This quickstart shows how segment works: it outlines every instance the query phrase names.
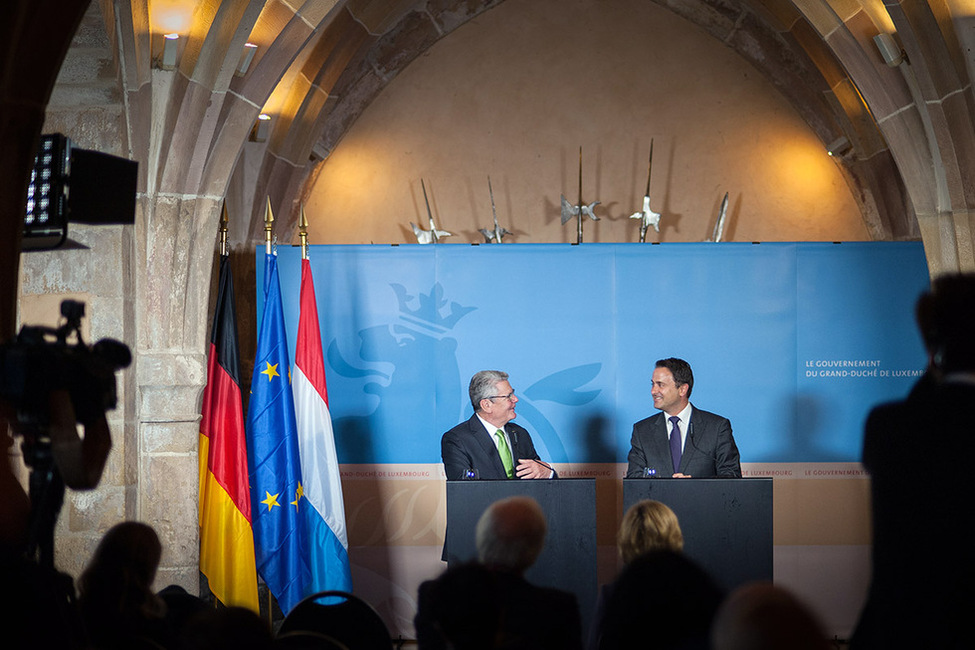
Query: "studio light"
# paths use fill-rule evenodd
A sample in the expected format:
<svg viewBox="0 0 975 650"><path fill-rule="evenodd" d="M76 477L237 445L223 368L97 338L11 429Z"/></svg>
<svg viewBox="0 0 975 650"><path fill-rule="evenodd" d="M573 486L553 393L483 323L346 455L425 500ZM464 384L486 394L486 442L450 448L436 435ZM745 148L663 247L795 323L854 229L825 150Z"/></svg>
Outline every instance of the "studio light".
<svg viewBox="0 0 975 650"><path fill-rule="evenodd" d="M54 248L63 243L67 235L67 205L68 192L67 179L70 173L70 144L68 139L60 134L42 135L40 147L32 170L27 196L26 213L22 243L23 249L46 248Z"/></svg>
<svg viewBox="0 0 975 650"><path fill-rule="evenodd" d="M91 225L131 224L134 220L138 164L136 162L112 155L76 147L64 134L42 134L28 189L21 249L25 251L57 248L67 242L68 222Z"/></svg>

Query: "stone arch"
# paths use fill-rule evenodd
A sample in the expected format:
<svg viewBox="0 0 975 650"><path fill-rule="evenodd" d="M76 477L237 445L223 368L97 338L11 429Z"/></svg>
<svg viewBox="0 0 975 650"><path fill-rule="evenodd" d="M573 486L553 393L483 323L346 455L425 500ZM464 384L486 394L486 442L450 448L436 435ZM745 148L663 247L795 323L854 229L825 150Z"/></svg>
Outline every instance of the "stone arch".
<svg viewBox="0 0 975 650"><path fill-rule="evenodd" d="M912 207L894 159L862 95L834 50L842 52L854 46L862 59L863 53L848 33L829 41L791 2L778 3L773 11L761 3L708 0L661 0L657 3L695 24L742 56L774 84L826 145L842 135L855 145L838 163L859 205L867 228L874 239L917 238L918 231ZM412 9L380 12L375 3L366 5L375 11L365 15L346 5L321 37L305 69L308 92L290 102L299 108L285 128L300 129L300 138L282 134L264 154L258 177L266 180L251 198L249 240L255 242L263 227L263 195L270 195L279 221L279 236L287 241L297 221L298 205L314 182L314 164L328 156L354 122L376 96L407 65L448 33L504 0L459 3L419 2Z"/></svg>

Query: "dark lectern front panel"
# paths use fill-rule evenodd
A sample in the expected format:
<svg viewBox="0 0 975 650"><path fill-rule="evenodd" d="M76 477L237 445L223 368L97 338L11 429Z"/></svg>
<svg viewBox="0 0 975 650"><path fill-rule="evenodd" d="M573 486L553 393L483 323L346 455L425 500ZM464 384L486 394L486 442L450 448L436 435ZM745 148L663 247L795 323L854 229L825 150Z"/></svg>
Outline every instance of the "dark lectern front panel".
<svg viewBox="0 0 975 650"><path fill-rule="evenodd" d="M753 580L773 580L772 478L749 478L745 479L628 479L623 481L623 511L642 499L653 499L668 505L677 515L684 538L684 552L704 568L722 588L729 590Z"/></svg>
<svg viewBox="0 0 975 650"><path fill-rule="evenodd" d="M447 481L447 518L446 547L448 568L476 559L475 530L477 521L489 505L497 500L518 495L530 496L539 503L546 516L548 528L544 549L536 562L526 573L526 579L533 584L561 589L575 594L578 600L584 631L588 630L597 595L595 479L556 479L552 480Z"/></svg>

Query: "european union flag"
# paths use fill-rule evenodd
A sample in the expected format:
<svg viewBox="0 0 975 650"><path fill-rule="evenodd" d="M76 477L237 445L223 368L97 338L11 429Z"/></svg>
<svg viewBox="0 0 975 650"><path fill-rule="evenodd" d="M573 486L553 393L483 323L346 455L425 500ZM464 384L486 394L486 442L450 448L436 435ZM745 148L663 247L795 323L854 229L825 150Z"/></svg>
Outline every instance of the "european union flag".
<svg viewBox="0 0 975 650"><path fill-rule="evenodd" d="M290 381L289 355L275 254L267 254L265 261L265 299L255 360L247 422L253 526L257 569L275 597L284 613L289 612L304 596L311 579L311 573L307 563L301 509L307 506L303 493L294 402Z"/></svg>

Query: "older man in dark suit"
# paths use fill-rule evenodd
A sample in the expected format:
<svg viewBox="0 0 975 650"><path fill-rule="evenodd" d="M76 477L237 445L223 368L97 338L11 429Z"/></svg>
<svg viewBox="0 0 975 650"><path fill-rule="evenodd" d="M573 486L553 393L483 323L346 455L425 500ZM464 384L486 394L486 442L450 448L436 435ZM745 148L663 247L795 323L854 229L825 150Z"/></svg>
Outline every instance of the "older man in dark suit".
<svg viewBox="0 0 975 650"><path fill-rule="evenodd" d="M528 431L511 421L516 417L515 408L518 400L508 380L508 373L489 370L476 373L471 380L469 390L470 399L475 412L470 419L455 426L441 437L442 458L448 480L471 478L491 479L516 479L553 478L557 475L551 467L541 462Z"/></svg>
<svg viewBox="0 0 975 650"><path fill-rule="evenodd" d="M728 419L693 407L689 400L693 386L693 375L689 364L682 359L670 358L657 361L653 375L651 393L654 405L662 412L634 424L628 461L627 478L656 477L690 478L741 477L739 454Z"/></svg>
<svg viewBox="0 0 975 650"><path fill-rule="evenodd" d="M482 514L475 531L479 564L454 567L435 580L425 582L419 587L417 612L414 621L419 650L444 650L448 648L495 648L549 650L582 650L581 619L577 599L573 594L556 589L533 585L524 579L524 572L534 564L543 547L548 524L539 504L529 497L515 496L495 502Z"/></svg>

